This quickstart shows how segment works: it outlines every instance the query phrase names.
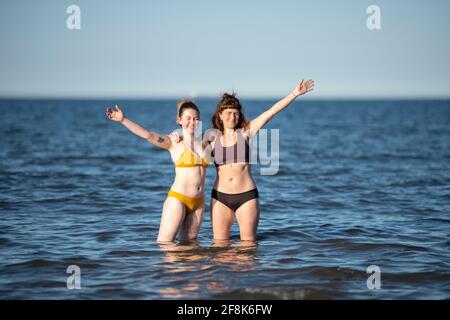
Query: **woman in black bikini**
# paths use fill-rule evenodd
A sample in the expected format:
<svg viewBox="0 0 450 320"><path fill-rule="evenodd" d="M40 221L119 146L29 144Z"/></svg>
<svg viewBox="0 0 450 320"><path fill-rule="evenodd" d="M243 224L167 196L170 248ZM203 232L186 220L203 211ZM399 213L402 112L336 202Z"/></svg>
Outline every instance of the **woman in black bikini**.
<svg viewBox="0 0 450 320"><path fill-rule="evenodd" d="M212 118L213 127L222 133L212 143L212 148L217 174L211 196L211 218L214 239L229 239L231 227L236 216L239 226L241 240L255 241L260 211L258 197L258 191L250 171L249 158L252 139L265 124L275 115L284 109L299 96L313 90L314 80L309 80L305 82L302 80L291 93L254 119L250 121L246 121L240 102L235 96L225 93L220 101Z"/></svg>

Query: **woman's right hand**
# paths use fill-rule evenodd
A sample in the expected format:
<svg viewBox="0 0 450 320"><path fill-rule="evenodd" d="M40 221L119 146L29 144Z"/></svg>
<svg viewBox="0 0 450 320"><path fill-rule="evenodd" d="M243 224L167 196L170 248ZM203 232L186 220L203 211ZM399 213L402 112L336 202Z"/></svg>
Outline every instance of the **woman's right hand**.
<svg viewBox="0 0 450 320"><path fill-rule="evenodd" d="M106 110L106 115L110 120L118 122L122 122L125 117L122 111L119 107L118 105L115 105L116 110L115 111L108 107Z"/></svg>

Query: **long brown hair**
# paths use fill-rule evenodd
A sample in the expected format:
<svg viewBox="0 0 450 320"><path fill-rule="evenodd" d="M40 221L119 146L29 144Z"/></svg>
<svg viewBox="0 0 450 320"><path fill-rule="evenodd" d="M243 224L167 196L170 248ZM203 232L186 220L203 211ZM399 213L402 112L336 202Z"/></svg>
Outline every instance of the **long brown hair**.
<svg viewBox="0 0 450 320"><path fill-rule="evenodd" d="M178 102L177 106L178 110L177 115L177 120L181 117L184 111L188 109L192 109L196 111L200 117L200 111L196 104L191 100L187 99L184 99L179 102Z"/></svg>
<svg viewBox="0 0 450 320"><path fill-rule="evenodd" d="M239 120L237 125L235 129L239 129L242 128L246 129L249 123L246 119L244 114L239 100L236 96L236 93L233 92L232 94L224 93L216 108L215 112L212 117L211 121L214 128L219 129L223 134L224 128L222 120L220 118L220 114L226 109L235 109L239 111Z"/></svg>

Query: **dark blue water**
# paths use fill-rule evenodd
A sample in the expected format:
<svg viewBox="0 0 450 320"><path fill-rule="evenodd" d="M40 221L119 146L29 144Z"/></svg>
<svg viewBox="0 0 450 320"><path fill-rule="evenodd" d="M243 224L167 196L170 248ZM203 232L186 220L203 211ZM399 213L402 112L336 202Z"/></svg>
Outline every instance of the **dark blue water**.
<svg viewBox="0 0 450 320"><path fill-rule="evenodd" d="M103 113L109 101L66 101L0 100L0 299L96 299L259 298L290 299L449 299L450 292L450 101L341 101L309 102L294 104L271 121L267 128L280 130L280 167L277 175L263 176L258 173L263 164L252 167L260 194L261 214L257 245L239 242L238 229L234 225L232 241L213 245L209 213L210 192L215 174L214 166L208 168L206 201L208 205L198 242L163 247L155 243L162 205L174 176L174 170L168 153L135 136L119 124L108 121ZM120 103L129 118L156 132L167 133L175 129L175 101L115 101ZM68 290L66 268L75 264L81 268L81 290ZM368 265L378 265L381 271L381 289L367 289ZM272 101L244 101L248 118L254 117L271 105ZM207 127L216 101L197 100Z"/></svg>

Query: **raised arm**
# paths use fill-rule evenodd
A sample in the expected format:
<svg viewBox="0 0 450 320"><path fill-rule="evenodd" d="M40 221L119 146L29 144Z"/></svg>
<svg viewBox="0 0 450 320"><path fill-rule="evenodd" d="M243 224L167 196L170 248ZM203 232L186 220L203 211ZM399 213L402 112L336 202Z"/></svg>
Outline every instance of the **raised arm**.
<svg viewBox="0 0 450 320"><path fill-rule="evenodd" d="M110 120L122 123L126 127L132 132L138 136L148 141L156 146L164 149L168 149L171 147L172 143L168 136L162 135L150 130L144 128L124 116L123 112L118 105L115 105L116 110L112 110L111 108L107 108L106 113L107 116Z"/></svg>
<svg viewBox="0 0 450 320"><path fill-rule="evenodd" d="M254 119L249 122L249 128L252 134L255 135L271 118L284 109L294 101L297 97L306 93L313 90L314 85L314 81L311 79L305 82L302 80L289 95L280 100L269 109L264 112Z"/></svg>

